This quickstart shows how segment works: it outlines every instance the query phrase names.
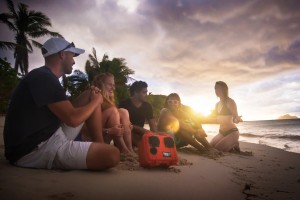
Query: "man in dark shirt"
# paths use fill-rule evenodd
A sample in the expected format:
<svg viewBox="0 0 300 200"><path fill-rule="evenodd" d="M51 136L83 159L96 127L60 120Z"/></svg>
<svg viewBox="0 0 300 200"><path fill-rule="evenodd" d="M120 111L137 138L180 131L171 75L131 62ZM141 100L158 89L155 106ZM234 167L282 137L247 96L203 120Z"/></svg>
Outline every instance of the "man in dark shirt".
<svg viewBox="0 0 300 200"><path fill-rule="evenodd" d="M132 136L133 140L133 144L136 145L140 141L142 134L150 130L148 130L143 128L146 121L146 119L148 123L151 131L155 132L156 130L156 124L155 119L153 115L153 110L151 104L146 101L147 99L147 95L148 91L147 88L148 86L146 82L140 81L136 81L131 85L130 90L130 95L131 97L121 102L119 106L120 108L124 108L128 110L130 118L130 120L133 125L133 134Z"/></svg>
<svg viewBox="0 0 300 200"><path fill-rule="evenodd" d="M64 75L72 73L72 66L75 64L74 57L85 52L83 49L76 48L74 44L69 42L62 38L51 38L45 42L42 48L42 53L45 59L45 66L33 70L24 77L14 92L6 116L4 128L5 157L13 164L20 167L39 168L83 169L102 170L115 166L119 160L119 152L117 148L103 143L101 116L101 106L103 99L99 89L96 87L92 87L81 95L72 103L68 100L64 90L59 82L59 78ZM89 131L93 132L94 136L93 142L85 142L73 141L80 132L84 122Z"/></svg>

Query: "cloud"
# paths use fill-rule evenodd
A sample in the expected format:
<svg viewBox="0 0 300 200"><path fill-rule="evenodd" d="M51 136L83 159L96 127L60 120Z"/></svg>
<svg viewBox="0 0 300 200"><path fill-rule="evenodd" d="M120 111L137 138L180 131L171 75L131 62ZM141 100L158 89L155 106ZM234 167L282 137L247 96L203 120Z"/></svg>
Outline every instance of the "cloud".
<svg viewBox="0 0 300 200"><path fill-rule="evenodd" d="M241 111L243 115L250 116L261 116L265 113L269 113L267 118L277 118L277 116L287 113L292 113L295 115L300 116L300 111L299 107L300 99L300 84L298 80L300 80L299 69L293 73L287 73L257 82L243 86L235 87L232 92L233 96L239 103L238 105L242 108Z"/></svg>
<svg viewBox="0 0 300 200"><path fill-rule="evenodd" d="M294 66L299 66L300 62L300 40L296 40L298 41L295 41L285 49L278 46L271 48L267 53L265 57L266 64L269 65L278 65L283 63L284 64L290 64Z"/></svg>
<svg viewBox="0 0 300 200"><path fill-rule="evenodd" d="M264 106L269 100L275 103L270 97L281 93L290 94L290 90L286 91L279 88L287 88L283 83L293 82L292 77L287 80L278 79L284 74L293 74L299 67L300 31L300 2L296 0L287 1L275 0L253 0L249 1L229 0L142 0L134 3L132 8L127 7L116 0L95 0L91 1L69 0L62 1L56 0L51 1L23 0L32 9L41 11L51 18L52 26L51 30L59 32L78 46L85 49L86 53L76 58L76 64L75 68L84 70L84 65L94 46L97 50L97 54L100 60L105 52L111 57L125 57L128 66L136 72L134 79L148 81L151 92L163 94L175 91L184 96L206 95L210 98L214 97L213 84L219 80L223 80L233 88L237 86L244 86L245 91L251 92L247 85L251 85L251 89L262 95L269 95L268 100L258 98ZM43 60L38 49L30 57L31 69L41 65ZM8 31L2 31L0 37L7 39L12 38ZM277 91L271 92L273 86L278 87ZM40 38L39 42L44 42L47 38ZM0 28L4 30L6 27L0 24ZM287 96L287 100L291 100L292 96ZM1 13L6 6L1 7ZM271 93L262 92L267 90ZM237 94L244 94L242 91ZM259 104L258 99L255 103Z"/></svg>

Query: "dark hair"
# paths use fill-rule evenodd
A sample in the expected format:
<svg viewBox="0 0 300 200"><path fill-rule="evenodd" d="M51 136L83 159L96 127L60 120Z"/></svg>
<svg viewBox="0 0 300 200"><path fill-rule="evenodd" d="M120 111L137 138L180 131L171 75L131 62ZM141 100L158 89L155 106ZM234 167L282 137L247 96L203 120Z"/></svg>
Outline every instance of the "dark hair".
<svg viewBox="0 0 300 200"><path fill-rule="evenodd" d="M178 94L176 93L172 93L168 95L165 101L164 107L167 108L168 104L168 100L171 98L174 98L178 100L181 105L181 100Z"/></svg>
<svg viewBox="0 0 300 200"><path fill-rule="evenodd" d="M218 85L222 88L222 92L225 98L228 98L228 87L226 83L222 81L218 81L214 84L217 85Z"/></svg>
<svg viewBox="0 0 300 200"><path fill-rule="evenodd" d="M135 92L140 92L143 88L147 88L148 86L146 82L141 81L137 81L135 82L131 85L129 89L130 93L130 96L133 96Z"/></svg>

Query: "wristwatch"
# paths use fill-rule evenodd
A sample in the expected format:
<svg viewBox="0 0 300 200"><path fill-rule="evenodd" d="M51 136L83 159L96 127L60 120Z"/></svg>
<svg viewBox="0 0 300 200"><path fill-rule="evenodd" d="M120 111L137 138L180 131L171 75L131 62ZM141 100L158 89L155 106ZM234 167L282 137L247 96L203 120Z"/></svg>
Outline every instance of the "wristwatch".
<svg viewBox="0 0 300 200"><path fill-rule="evenodd" d="M104 134L109 134L109 129L104 129Z"/></svg>

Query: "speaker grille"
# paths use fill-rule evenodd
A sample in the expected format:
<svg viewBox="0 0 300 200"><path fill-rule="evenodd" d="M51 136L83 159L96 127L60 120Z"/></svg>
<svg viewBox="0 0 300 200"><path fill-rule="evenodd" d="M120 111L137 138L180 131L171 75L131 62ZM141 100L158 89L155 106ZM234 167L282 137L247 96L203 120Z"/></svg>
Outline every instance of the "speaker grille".
<svg viewBox="0 0 300 200"><path fill-rule="evenodd" d="M151 147L159 147L160 143L159 138L155 136L150 136L149 139L149 143Z"/></svg>
<svg viewBox="0 0 300 200"><path fill-rule="evenodd" d="M173 148L174 147L174 143L173 139L169 137L165 137L164 139L164 143L167 148Z"/></svg>
<svg viewBox="0 0 300 200"><path fill-rule="evenodd" d="M157 154L157 149L155 147L151 147L153 148L150 148L150 153L154 155Z"/></svg>

